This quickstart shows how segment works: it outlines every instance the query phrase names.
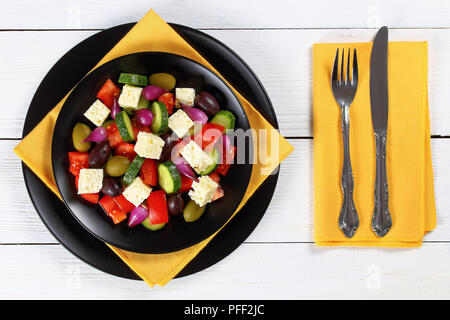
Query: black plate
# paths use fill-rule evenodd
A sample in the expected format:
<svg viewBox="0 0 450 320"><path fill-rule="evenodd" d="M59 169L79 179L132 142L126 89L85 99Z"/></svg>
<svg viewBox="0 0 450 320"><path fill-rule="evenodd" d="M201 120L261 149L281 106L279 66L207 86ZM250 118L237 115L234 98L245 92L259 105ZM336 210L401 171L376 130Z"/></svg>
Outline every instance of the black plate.
<svg viewBox="0 0 450 320"><path fill-rule="evenodd" d="M230 110L236 117L236 129L248 130L250 126L245 113L237 97L223 80L202 65L190 59L178 55L161 52L140 52L119 57L100 66L83 79L71 93L62 107L55 125L52 143L52 157L54 177L59 190L68 208L79 222L89 231L100 239L116 247L133 252L146 253L168 253L189 247L207 238L220 229L230 218L243 198L249 182L252 168L251 164L234 164L225 178L220 180L226 196L206 206L205 212L200 219L192 223L186 223L181 215L171 218L166 226L158 232L152 232L142 226L129 228L126 221L116 225L105 214L101 207L83 200L77 193L73 176L69 170L68 152L75 151L72 142L72 130L77 122L83 122L92 128L96 127L83 115L96 99L96 94L107 79L118 79L121 72L148 75L159 72L168 72L177 79L177 87L185 87L194 88L196 92L205 91L212 93L224 110Z"/></svg>
<svg viewBox="0 0 450 320"><path fill-rule="evenodd" d="M65 206L27 166L23 165L24 180L32 202L41 218L49 230L62 245L79 258L97 269L112 275L130 279L142 280L119 257L102 242L81 227ZM66 53L51 69L40 84L32 100L24 123L23 136L27 135L68 91L133 27L134 23L129 23L101 31L86 39ZM244 61L229 48L209 35L181 25L171 24L174 29L193 46L231 83L239 86L241 92L266 118L274 127L279 128L274 110L267 94L258 79ZM176 277L183 277L203 270L217 263L233 252L253 231L263 216L273 195L278 179L278 173L269 177L240 211ZM75 66L68 75L66 71L68 66Z"/></svg>

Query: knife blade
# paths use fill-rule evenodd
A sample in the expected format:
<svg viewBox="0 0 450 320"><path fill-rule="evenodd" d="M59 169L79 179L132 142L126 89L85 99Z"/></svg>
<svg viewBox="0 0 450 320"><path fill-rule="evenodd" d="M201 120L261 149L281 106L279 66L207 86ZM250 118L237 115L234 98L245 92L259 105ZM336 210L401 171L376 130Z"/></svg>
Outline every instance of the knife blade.
<svg viewBox="0 0 450 320"><path fill-rule="evenodd" d="M392 220L389 208L389 198L386 163L386 149L387 137L388 113L388 27L382 27L377 33L375 37L371 53L370 72L370 94L372 121L376 145L376 170L374 194L374 208L372 220L372 230L380 237L385 236L391 228L392 224Z"/></svg>
<svg viewBox="0 0 450 320"><path fill-rule="evenodd" d="M373 45L371 54L370 73L370 95L371 103L372 121L374 130L381 129L387 130L388 110L388 78L387 80L388 73L388 27L382 27L376 34Z"/></svg>

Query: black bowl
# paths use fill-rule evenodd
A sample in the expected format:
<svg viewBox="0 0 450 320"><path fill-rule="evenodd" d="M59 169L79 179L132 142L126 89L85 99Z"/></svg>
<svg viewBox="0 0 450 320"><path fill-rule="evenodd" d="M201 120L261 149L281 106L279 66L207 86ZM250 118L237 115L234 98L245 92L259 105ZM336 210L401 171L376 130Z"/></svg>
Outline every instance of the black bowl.
<svg viewBox="0 0 450 320"><path fill-rule="evenodd" d="M232 215L241 201L249 183L252 167L249 163L233 165L227 175L221 179L221 185L225 192L225 196L207 205L207 209L200 219L191 223L186 223L181 216L171 217L169 223L161 230L154 232L139 226L130 229L125 221L115 226L105 214L101 207L87 202L77 194L73 176L69 171L68 152L75 151L72 142L72 130L76 122L83 122L93 128L93 124L82 115L96 99L96 94L105 81L109 78L116 81L122 72L150 75L157 72L167 72L173 74L177 80L177 87L191 87L198 91L208 91L215 95L222 109L229 109L236 117L236 127L245 130L250 128L246 115L238 99L226 83L214 73L199 63L181 56L159 52L141 52L120 57L104 64L83 78L69 96L62 108L55 126L52 143L52 157L53 171L56 183L67 207L80 224L95 236L107 243L125 250L142 253L165 253L180 250L202 241L220 229ZM250 136L246 148L247 155L252 145Z"/></svg>

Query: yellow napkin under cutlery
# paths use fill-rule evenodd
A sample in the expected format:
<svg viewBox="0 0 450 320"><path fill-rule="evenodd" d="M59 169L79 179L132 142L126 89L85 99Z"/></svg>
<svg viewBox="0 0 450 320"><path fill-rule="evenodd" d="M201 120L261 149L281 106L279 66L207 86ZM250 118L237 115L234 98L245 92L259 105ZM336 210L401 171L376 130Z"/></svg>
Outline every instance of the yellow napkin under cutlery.
<svg viewBox="0 0 450 320"><path fill-rule="evenodd" d="M316 244L320 246L420 247L424 235L436 227L436 212L434 199L433 176L430 146L430 126L427 83L428 49L426 42L390 42L388 52L388 78L389 106L386 162L389 191L389 206L393 223L391 230L383 238L379 238L371 229L371 220L374 207L375 161L375 142L372 125L369 86L371 43L315 44L313 48L313 107L314 163L314 220L315 226L314 239ZM341 175L343 156L343 144L341 130L340 110L333 96L330 77L337 48L356 48L358 57L359 81L355 98L350 109L350 149L354 178L354 200L360 221L359 227L353 238L347 239L338 227L338 218L342 202Z"/></svg>

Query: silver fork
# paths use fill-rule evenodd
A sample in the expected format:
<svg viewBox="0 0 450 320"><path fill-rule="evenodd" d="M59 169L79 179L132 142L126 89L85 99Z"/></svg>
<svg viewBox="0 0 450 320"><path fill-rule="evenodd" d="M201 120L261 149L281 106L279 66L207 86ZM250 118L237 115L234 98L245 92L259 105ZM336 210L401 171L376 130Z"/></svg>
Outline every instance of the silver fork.
<svg viewBox="0 0 450 320"><path fill-rule="evenodd" d="M348 50L346 74L344 74L344 48L342 51L342 57L340 65L340 74L338 78L339 60L339 49L337 49L336 55L332 72L331 83L333 94L341 110L341 120L343 137L344 157L342 172L342 178L341 185L343 193L343 202L339 217L339 227L347 238L352 238L359 226L359 220L356 208L354 204L353 197L354 182L350 157L349 138L349 126L350 122L349 115L349 109L356 93L358 82L358 70L356 49L354 49L353 57L353 61L350 80L350 49Z"/></svg>

